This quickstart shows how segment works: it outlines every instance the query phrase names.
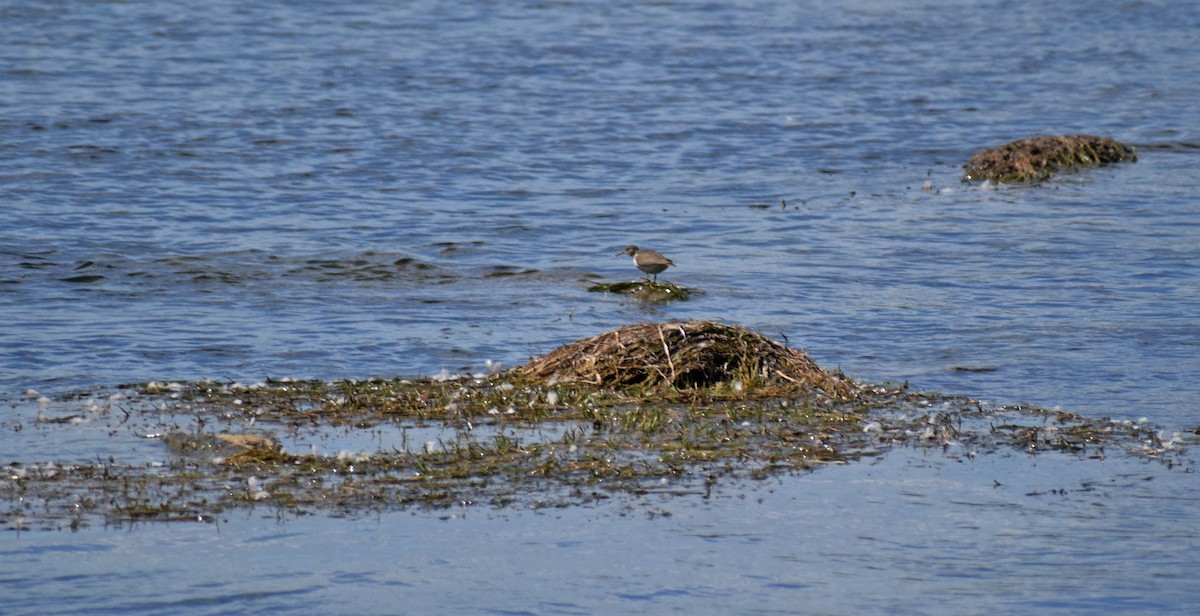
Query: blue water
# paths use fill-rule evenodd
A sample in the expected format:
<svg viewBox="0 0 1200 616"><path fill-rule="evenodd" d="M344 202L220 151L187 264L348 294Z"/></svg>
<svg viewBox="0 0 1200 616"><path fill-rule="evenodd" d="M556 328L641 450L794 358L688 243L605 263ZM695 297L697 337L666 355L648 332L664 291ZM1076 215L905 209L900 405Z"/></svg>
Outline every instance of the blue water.
<svg viewBox="0 0 1200 616"><path fill-rule="evenodd" d="M1200 150L1200 6L1184 3L889 2L763 2L385 3L0 2L0 394L18 400L28 388L50 394L152 379L409 376L482 369L487 359L512 367L568 341L640 320L715 318L749 326L805 349L821 364L867 381L892 381L1004 403L1026 402L1090 415L1147 419L1169 431L1200 427L1200 202L1195 171ZM1180 571L1196 570L1195 505L1200 491L1192 476L1144 468L1155 480L1088 499L989 505L983 530L962 526L981 509L954 503L947 481L978 490L1029 466L1066 486L1077 471L1111 482L1119 463L1048 464L1016 459L994 477L987 461L913 468L898 454L871 467L878 481L832 481L867 469L834 469L782 482L783 501L665 502L670 518L611 510L546 515L470 513L466 521L394 515L375 525L336 520L231 520L223 532L175 526L4 537L0 577L26 588L50 576L90 598L63 611L309 611L341 611L333 597L348 592L358 612L396 611L392 596L432 609L456 587L425 569L395 574L381 545L479 591L445 605L463 612L790 611L807 604L826 614L880 611L1194 611L1200 596ZM1099 133L1138 146L1140 161L1067 176L1034 188L961 185L961 164L977 150L1035 134ZM586 288L639 275L617 251L629 243L655 247L679 264L662 277L705 293L686 303L648 306ZM827 530L791 520L795 500L819 519L906 501L909 481L931 482L921 506L902 507L871 536L805 553ZM109 444L77 439L68 451L28 452L31 433L0 430L0 456L25 462L91 455ZM561 549L534 541L520 568L497 568L514 544L543 533L578 542ZM246 583L219 564L251 552L261 576ZM156 607L118 593L135 579L164 596ZM49 612L51 595L29 590L25 612ZM977 547L949 553L928 528L954 528L949 542ZM363 552L324 561L342 535ZM688 539L719 528L703 559ZM964 573L950 581L930 573L956 563ZM1148 510L1177 512L1124 526ZM1022 528L1020 556L1004 528ZM864 593L858 579L879 580L881 589ZM305 562L311 577L295 577L294 562ZM564 563L588 562L587 576Z"/></svg>

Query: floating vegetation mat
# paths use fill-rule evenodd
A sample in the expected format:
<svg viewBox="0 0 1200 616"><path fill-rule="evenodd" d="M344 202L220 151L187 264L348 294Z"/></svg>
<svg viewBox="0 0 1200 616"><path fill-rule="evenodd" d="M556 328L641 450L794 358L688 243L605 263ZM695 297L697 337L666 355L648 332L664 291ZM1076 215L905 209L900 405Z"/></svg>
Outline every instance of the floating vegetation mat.
<svg viewBox="0 0 1200 616"><path fill-rule="evenodd" d="M692 291L687 288L667 282L661 282L642 279L633 281L613 283L597 283L587 289L592 292L609 292L632 296L642 301L651 302L686 301L690 299Z"/></svg>
<svg viewBox="0 0 1200 616"><path fill-rule="evenodd" d="M975 154L964 167L964 181L987 180L1006 182L1028 182L1044 180L1060 171L1101 165L1123 161L1137 161L1135 148L1107 138L1086 135L1060 136L1037 137L1019 140Z"/></svg>
<svg viewBox="0 0 1200 616"><path fill-rule="evenodd" d="M147 383L51 399L30 395L12 402L0 428L29 439L30 452L10 452L0 480L0 526L11 529L60 529L154 521L214 522L237 511L276 517L317 514L356 517L412 508L445 511L466 508L538 508L578 506L619 497L637 499L647 495L707 498L717 486L848 463L898 447L917 447L964 459L1005 449L1037 454L1051 450L1099 460L1116 451L1159 460L1171 467L1185 463L1185 448L1195 435L1165 434L1144 422L1112 421L1023 406L991 407L967 398L917 393L902 387L862 385L823 371L801 353L735 326L695 322L637 325L576 343L502 375L412 380L219 382ZM617 337L629 347L659 331L667 350L655 370L651 350L606 369L599 355ZM756 364L716 352L706 361L688 354L688 343L704 348L737 346L769 356ZM706 362L729 362L724 372L710 368L682 379ZM576 379L556 366L585 366Z"/></svg>

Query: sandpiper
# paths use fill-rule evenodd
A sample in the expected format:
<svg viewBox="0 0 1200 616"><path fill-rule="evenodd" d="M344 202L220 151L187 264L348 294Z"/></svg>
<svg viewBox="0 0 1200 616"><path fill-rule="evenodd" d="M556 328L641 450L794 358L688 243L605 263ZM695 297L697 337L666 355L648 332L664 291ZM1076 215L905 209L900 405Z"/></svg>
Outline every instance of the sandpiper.
<svg viewBox="0 0 1200 616"><path fill-rule="evenodd" d="M654 276L654 282L657 282L657 274L663 271L674 264L670 259L665 257L657 251L643 248L639 249L637 246L629 245L621 252L616 254L620 255L623 254L632 256L633 261L636 267L647 274Z"/></svg>

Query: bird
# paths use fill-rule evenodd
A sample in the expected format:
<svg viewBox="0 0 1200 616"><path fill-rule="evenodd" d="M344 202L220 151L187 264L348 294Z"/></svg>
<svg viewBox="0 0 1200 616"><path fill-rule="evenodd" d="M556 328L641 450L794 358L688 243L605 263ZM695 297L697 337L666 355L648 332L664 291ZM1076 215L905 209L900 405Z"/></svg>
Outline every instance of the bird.
<svg viewBox="0 0 1200 616"><path fill-rule="evenodd" d="M629 245L621 252L616 254L620 255L623 254L632 256L633 262L636 267L647 274L654 276L654 282L657 282L657 274L674 265L673 261L654 250L642 248L640 249L634 245Z"/></svg>

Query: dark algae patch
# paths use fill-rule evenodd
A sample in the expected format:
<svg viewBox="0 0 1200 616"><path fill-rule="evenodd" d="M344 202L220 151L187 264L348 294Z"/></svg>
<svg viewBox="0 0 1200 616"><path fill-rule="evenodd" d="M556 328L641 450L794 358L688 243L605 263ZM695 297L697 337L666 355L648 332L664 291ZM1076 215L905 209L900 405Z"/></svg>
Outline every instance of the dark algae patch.
<svg viewBox="0 0 1200 616"><path fill-rule="evenodd" d="M249 385L208 381L127 385L110 397L121 402L99 406L70 422L48 421L42 411L32 420L6 422L2 428L27 432L77 430L98 425L110 439L127 439L131 450L151 450L150 459L122 459L117 454L84 461L8 460L0 478L0 526L11 529L61 529L143 522L216 521L236 513L278 517L312 515L357 517L393 510L528 509L581 506L616 498L704 498L738 483L879 456L896 447L921 448L964 459L1001 450L1038 454L1053 451L1099 460L1118 451L1160 460L1170 467L1184 463L1184 439L1136 422L1119 422L1024 406L991 407L967 398L913 392L904 387L865 385L821 368L804 353L742 327L704 321L635 324L566 345L519 368L486 377L320 381L275 380Z"/></svg>
<svg viewBox="0 0 1200 616"><path fill-rule="evenodd" d="M690 299L692 291L685 287L666 282L643 280L612 283L597 283L587 289L592 292L605 292L631 296L639 300L652 303L659 303L673 301L686 301Z"/></svg>
<svg viewBox="0 0 1200 616"><path fill-rule="evenodd" d="M1059 135L1034 137L1015 141L975 154L964 167L963 181L989 180L1001 182L1034 182L1047 179L1057 172L1109 164L1117 162L1137 160L1136 150L1131 146L1106 138L1087 135Z"/></svg>

